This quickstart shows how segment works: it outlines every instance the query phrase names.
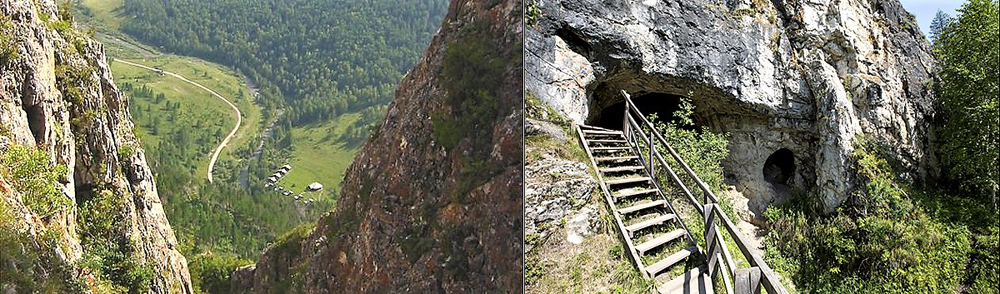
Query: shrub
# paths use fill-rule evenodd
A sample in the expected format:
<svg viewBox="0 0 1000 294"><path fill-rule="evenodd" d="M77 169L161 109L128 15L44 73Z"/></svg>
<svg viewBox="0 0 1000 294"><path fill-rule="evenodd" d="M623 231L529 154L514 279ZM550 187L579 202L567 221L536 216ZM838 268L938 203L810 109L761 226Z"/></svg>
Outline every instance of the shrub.
<svg viewBox="0 0 1000 294"><path fill-rule="evenodd" d="M189 266L192 283L197 292L214 293L231 293L230 285L230 279L233 272L239 267L252 264L253 262L233 255L206 253L195 255L189 259Z"/></svg>
<svg viewBox="0 0 1000 294"><path fill-rule="evenodd" d="M0 279L0 283L6 291L17 293L84 293L83 285L79 279L75 277L72 267L65 263L56 254L59 235L55 230L39 231L37 235L33 236L21 230L21 224L9 205L5 201L0 201L0 249Z"/></svg>
<svg viewBox="0 0 1000 294"><path fill-rule="evenodd" d="M70 208L72 201L62 193L59 180L65 177L67 171L65 166L50 163L50 157L47 152L26 146L12 145L0 155L0 175L9 180L14 189L22 194L25 204L38 216L44 218L65 212Z"/></svg>
<svg viewBox="0 0 1000 294"><path fill-rule="evenodd" d="M123 212L128 201L132 196L126 192L115 193L109 190L100 190L91 198L83 201L80 207L78 218L80 236L84 251L84 255L80 265L93 271L97 277L107 282L109 289L126 289L131 293L144 293L149 291L155 274L153 270L136 251L132 240L127 239L122 227L127 221Z"/></svg>
<svg viewBox="0 0 1000 294"><path fill-rule="evenodd" d="M932 216L910 196L916 193L899 184L884 155L871 139L859 138L854 155L858 176L867 184L831 216L821 216L809 210L805 200L797 199L785 207L771 207L765 213L771 227L765 240L775 268L793 278L800 290L811 293L934 293L951 292L959 285L963 276L964 264L970 251L969 229L963 225L948 222Z"/></svg>

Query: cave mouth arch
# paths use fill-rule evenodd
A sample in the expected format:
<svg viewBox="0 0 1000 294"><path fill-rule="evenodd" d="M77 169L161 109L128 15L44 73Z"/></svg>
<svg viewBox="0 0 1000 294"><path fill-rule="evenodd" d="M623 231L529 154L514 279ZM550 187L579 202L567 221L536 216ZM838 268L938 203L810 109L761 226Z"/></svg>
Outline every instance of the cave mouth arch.
<svg viewBox="0 0 1000 294"><path fill-rule="evenodd" d="M786 148L782 148L772 153L766 160L762 172L765 180L773 184L777 184L788 185L793 177L796 169L795 162L794 153L790 150Z"/></svg>
<svg viewBox="0 0 1000 294"><path fill-rule="evenodd" d="M653 92L644 94L631 98L637 108L645 115L655 114L661 120L668 120L676 123L680 120L673 114L681 108L681 100L684 96ZM599 115L589 123L599 127L616 130L622 130L624 121L625 101L621 101L601 109ZM696 126L685 126L682 128L694 130ZM693 116L692 119L697 126L697 122Z"/></svg>

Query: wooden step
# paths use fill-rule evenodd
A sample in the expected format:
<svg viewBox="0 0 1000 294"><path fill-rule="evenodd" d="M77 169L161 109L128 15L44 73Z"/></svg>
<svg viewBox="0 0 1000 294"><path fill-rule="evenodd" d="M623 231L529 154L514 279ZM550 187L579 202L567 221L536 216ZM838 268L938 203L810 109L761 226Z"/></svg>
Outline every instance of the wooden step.
<svg viewBox="0 0 1000 294"><path fill-rule="evenodd" d="M611 185L627 184L629 183L646 182L651 181L651 178L647 177L632 177L634 178L629 178L614 180L610 180L606 181L606 184L610 186Z"/></svg>
<svg viewBox="0 0 1000 294"><path fill-rule="evenodd" d="M628 146L620 146L618 147L591 147L590 149L593 151L606 151L625 150L629 150L632 148Z"/></svg>
<svg viewBox="0 0 1000 294"><path fill-rule="evenodd" d="M666 200L657 200L655 201L648 202L617 210L622 215L630 213L647 209L659 206L666 206Z"/></svg>
<svg viewBox="0 0 1000 294"><path fill-rule="evenodd" d="M640 230L653 226L662 224L667 222L677 217L673 214L665 214L655 218L630 225L625 228L629 233L630 235Z"/></svg>
<svg viewBox="0 0 1000 294"><path fill-rule="evenodd" d="M658 292L665 294L697 293L714 294L714 289L711 280L705 273L705 270L701 267L691 269L691 270L657 287Z"/></svg>
<svg viewBox="0 0 1000 294"><path fill-rule="evenodd" d="M646 168L643 166L625 166L623 167L606 168L602 168L599 170L603 173L609 173L627 171L642 170Z"/></svg>
<svg viewBox="0 0 1000 294"><path fill-rule="evenodd" d="M688 247L677 252L645 268L650 277L654 277L660 272L674 265L683 260L695 252L696 249L692 247Z"/></svg>
<svg viewBox="0 0 1000 294"><path fill-rule="evenodd" d="M620 131L589 125L580 125L581 129L585 131L601 131L612 132L616 132L620 133Z"/></svg>
<svg viewBox="0 0 1000 294"><path fill-rule="evenodd" d="M590 143L627 143L627 141L619 139L595 139L593 140L587 140L589 144Z"/></svg>
<svg viewBox="0 0 1000 294"><path fill-rule="evenodd" d="M595 157L595 160L599 162L604 161L612 161L631 160L638 159L638 157L636 156L623 156L619 157Z"/></svg>
<svg viewBox="0 0 1000 294"><path fill-rule="evenodd" d="M623 138L623 134L614 132L592 131L588 131L584 130L584 138L594 138L592 139L601 138Z"/></svg>
<svg viewBox="0 0 1000 294"><path fill-rule="evenodd" d="M664 234L640 244L635 247L639 254L643 255L647 252L676 239L679 237L684 236L685 232L683 229L678 229Z"/></svg>
<svg viewBox="0 0 1000 294"><path fill-rule="evenodd" d="M649 194L654 193L658 190L652 189L644 189L642 190L636 190L629 192L623 193L616 195L612 195L615 199L631 197L635 196Z"/></svg>

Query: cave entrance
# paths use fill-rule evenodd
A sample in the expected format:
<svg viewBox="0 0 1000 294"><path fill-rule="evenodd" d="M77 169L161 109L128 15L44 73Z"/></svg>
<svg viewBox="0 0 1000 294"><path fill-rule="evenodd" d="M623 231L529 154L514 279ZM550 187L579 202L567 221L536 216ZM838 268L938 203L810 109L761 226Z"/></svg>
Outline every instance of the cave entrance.
<svg viewBox="0 0 1000 294"><path fill-rule="evenodd" d="M682 96L662 93L649 93L631 98L635 105L644 115L656 114L660 121L668 120L676 123L680 120L674 115L676 111L680 110L680 103ZM611 105L602 109L596 121L592 123L600 127L622 131L625 107L625 102L622 101ZM683 128L694 130L695 126L686 126Z"/></svg>
<svg viewBox="0 0 1000 294"><path fill-rule="evenodd" d="M796 167L794 161L794 154L789 149L783 148L776 151L766 159L762 172L765 180L773 184L779 184L788 186L794 174Z"/></svg>

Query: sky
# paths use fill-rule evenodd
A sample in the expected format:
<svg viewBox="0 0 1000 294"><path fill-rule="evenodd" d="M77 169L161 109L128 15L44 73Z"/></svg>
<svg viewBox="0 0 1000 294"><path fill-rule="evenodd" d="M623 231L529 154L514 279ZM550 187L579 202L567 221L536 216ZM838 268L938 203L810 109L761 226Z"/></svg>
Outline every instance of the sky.
<svg viewBox="0 0 1000 294"><path fill-rule="evenodd" d="M949 15L954 16L958 13L956 11L965 1L963 0L900 0L906 10L911 13L916 17L919 26L921 30L925 35L929 34L929 27L938 10L942 11Z"/></svg>

